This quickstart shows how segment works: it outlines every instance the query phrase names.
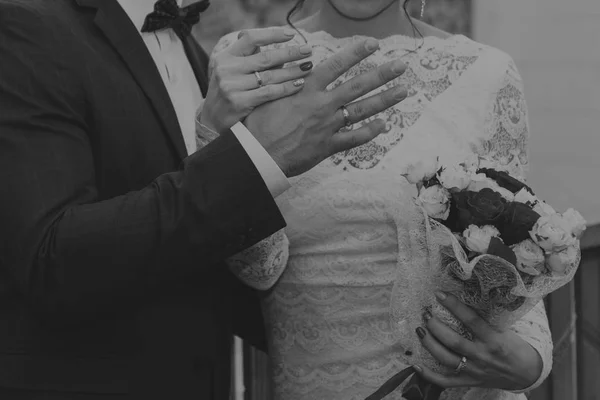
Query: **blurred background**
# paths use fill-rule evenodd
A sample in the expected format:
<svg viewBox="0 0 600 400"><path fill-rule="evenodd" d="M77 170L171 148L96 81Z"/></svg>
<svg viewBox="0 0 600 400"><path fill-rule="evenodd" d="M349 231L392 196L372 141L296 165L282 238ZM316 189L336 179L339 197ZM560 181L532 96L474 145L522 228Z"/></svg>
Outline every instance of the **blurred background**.
<svg viewBox="0 0 600 400"><path fill-rule="evenodd" d="M546 299L555 345L554 367L551 375L544 385L528 395L533 400L600 400L600 158L596 153L600 148L600 0L427 0L424 19L429 23L448 32L462 34L505 51L513 57L524 79L531 123L531 169L529 180L538 195L560 210L573 207L580 211L590 224L583 240L583 260L575 280ZM194 33L206 51L210 51L222 35L240 29L285 24L285 17L295 1L288 0L214 0ZM270 396L267 382L268 362L266 356L237 340L234 363L235 400L268 400ZM308 0L296 19L306 17L316 10L319 1ZM420 0L413 0L412 9L416 17L420 9Z"/></svg>

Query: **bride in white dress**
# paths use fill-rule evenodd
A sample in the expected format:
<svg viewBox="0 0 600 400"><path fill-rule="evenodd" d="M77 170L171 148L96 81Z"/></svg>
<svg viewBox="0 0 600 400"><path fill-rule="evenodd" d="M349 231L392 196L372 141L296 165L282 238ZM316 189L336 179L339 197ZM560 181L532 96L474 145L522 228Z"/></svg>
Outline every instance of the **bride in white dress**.
<svg viewBox="0 0 600 400"><path fill-rule="evenodd" d="M292 188L278 198L277 202L288 225L286 229L230 260L231 267L244 282L260 290L269 289L262 304L266 320L274 390L276 400L363 400L393 375L411 364L412 349L399 346L396 338L402 322L391 319L390 300L397 275L410 272L397 270L406 267L404 248L408 239L407 221L413 211L414 188L399 174L421 149L451 152L469 148L476 154L500 165L515 176L524 177L528 168L529 126L521 79L511 58L501 51L475 42L461 35L452 36L407 16L403 10L404 0L322 0L320 12L296 25L313 50L312 62L318 64L358 37L371 36L380 40L380 50L340 78L338 84L362 71L400 57L407 65L407 70L397 82L408 87L408 98L381 116L387 123L387 132L367 145L333 156L311 171L292 180ZM442 400L525 399L523 392L536 388L549 374L552 361L552 343L544 307L541 302L507 332L499 333L502 360L492 357L488 362L469 360L471 367L487 373L475 387L459 387L445 390ZM215 50L222 49L238 37L235 32L220 41ZM406 330L403 334L418 341L416 331ZM399 389L385 399L401 399ZM505 376L498 372L503 361ZM303 38L298 35L294 40L302 44ZM422 35L414 31L411 21Z"/></svg>

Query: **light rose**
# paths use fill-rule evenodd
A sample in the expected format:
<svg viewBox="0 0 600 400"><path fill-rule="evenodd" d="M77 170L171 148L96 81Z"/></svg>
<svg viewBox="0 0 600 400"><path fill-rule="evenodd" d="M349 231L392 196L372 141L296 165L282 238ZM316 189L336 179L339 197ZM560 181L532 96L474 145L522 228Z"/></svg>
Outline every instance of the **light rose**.
<svg viewBox="0 0 600 400"><path fill-rule="evenodd" d="M581 238L582 234L586 229L586 222L579 212L571 208L570 207L567 211L562 214L563 217L567 222L570 227L573 234L577 238Z"/></svg>
<svg viewBox="0 0 600 400"><path fill-rule="evenodd" d="M545 268L545 257L542 249L530 239L525 240L512 246L511 247L517 258L517 263L516 267L521 271L530 275L536 276L541 274Z"/></svg>
<svg viewBox="0 0 600 400"><path fill-rule="evenodd" d="M577 247L572 245L559 252L550 254L546 258L546 264L551 273L557 275L563 275L567 272L567 268L577 262L577 258L579 257L579 251Z"/></svg>
<svg viewBox="0 0 600 400"><path fill-rule="evenodd" d="M434 185L427 188L422 188L417 199L417 203L423 207L428 215L432 218L444 220L448 217L450 209L450 200L448 191L439 185Z"/></svg>
<svg viewBox="0 0 600 400"><path fill-rule="evenodd" d="M425 157L411 164L407 168L406 173L402 174L411 184L414 184L431 179L435 175L438 170L438 165L437 158Z"/></svg>
<svg viewBox="0 0 600 400"><path fill-rule="evenodd" d="M514 201L519 203L528 204L532 207L538 203L539 202L538 198L530 193L526 188L522 188L521 190L514 195Z"/></svg>
<svg viewBox="0 0 600 400"><path fill-rule="evenodd" d="M544 216L548 216L556 214L556 211L550 205L545 202L540 200L533 206L533 210L543 217Z"/></svg>
<svg viewBox="0 0 600 400"><path fill-rule="evenodd" d="M462 233L465 239L465 243L468 249L474 252L483 254L487 253L492 237L500 237L500 232L496 228L490 225L486 225L482 227L479 227L475 225L471 225Z"/></svg>
<svg viewBox="0 0 600 400"><path fill-rule="evenodd" d="M576 240L575 236L571 233L571 228L566 219L559 214L554 214L552 215L544 216L540 217L530 232L530 235L534 242L548 252L558 252L563 250L569 246L575 244Z"/></svg>
<svg viewBox="0 0 600 400"><path fill-rule="evenodd" d="M502 197L508 201L514 201L514 194L508 190L501 187L494 181L490 179L484 174L480 173L481 174L476 174L471 177L471 181L467 188L469 191L478 192L485 188L489 188L499 193Z"/></svg>
<svg viewBox="0 0 600 400"><path fill-rule="evenodd" d="M451 189L462 190L466 189L469 184L471 180L471 174L466 171L465 167L459 165L457 166L456 165L449 167L444 167L441 172L437 175L439 182L447 189Z"/></svg>

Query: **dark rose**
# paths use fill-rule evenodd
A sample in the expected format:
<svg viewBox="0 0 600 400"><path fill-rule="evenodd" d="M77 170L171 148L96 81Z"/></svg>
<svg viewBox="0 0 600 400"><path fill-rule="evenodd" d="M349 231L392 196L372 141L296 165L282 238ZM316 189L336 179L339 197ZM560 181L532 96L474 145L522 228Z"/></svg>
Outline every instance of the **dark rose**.
<svg viewBox="0 0 600 400"><path fill-rule="evenodd" d="M482 173L488 177L496 182L499 186L508 190L515 194L524 188L529 191L533 196L534 194L531 188L522 182L510 176L507 172L501 171L497 171L493 169L485 168L477 169L477 173Z"/></svg>
<svg viewBox="0 0 600 400"><path fill-rule="evenodd" d="M478 192L464 191L452 194L452 207L454 211L453 219L449 222L453 223L457 231L461 232L470 225L482 226L489 225L495 226L500 222L506 206L506 201L500 194L489 188L485 188Z"/></svg>
<svg viewBox="0 0 600 400"><path fill-rule="evenodd" d="M506 245L510 246L519 243L524 240L530 238L530 232L537 221L541 216L526 204L515 202L511 202L506 207L502 217L502 221L497 228L498 228L501 234L501 237Z"/></svg>

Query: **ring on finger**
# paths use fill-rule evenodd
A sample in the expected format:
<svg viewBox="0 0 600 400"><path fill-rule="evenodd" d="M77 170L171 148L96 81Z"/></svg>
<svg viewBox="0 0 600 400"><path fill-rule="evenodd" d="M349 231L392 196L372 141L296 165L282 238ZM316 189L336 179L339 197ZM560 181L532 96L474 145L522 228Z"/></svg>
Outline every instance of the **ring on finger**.
<svg viewBox="0 0 600 400"><path fill-rule="evenodd" d="M467 367L467 358L464 356L463 356L460 361L454 372L454 373L458 375L459 374Z"/></svg>
<svg viewBox="0 0 600 400"><path fill-rule="evenodd" d="M352 126L352 123L350 119L350 114L346 107L344 106L343 106L339 109L341 109L344 121L344 125L347 129L348 128Z"/></svg>
<svg viewBox="0 0 600 400"><path fill-rule="evenodd" d="M254 74L256 78L258 86L261 87L263 86L263 80L259 72L257 71L255 71Z"/></svg>

